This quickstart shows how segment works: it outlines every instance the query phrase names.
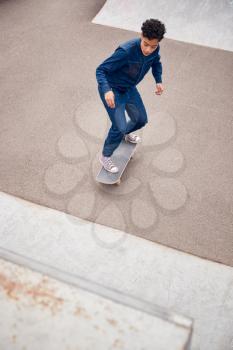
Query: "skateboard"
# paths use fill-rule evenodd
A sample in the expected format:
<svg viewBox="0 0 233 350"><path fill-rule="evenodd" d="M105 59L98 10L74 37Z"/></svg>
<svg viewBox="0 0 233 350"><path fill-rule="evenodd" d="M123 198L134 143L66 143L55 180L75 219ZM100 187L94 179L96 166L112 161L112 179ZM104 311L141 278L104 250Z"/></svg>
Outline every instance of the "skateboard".
<svg viewBox="0 0 233 350"><path fill-rule="evenodd" d="M106 170L102 167L96 177L96 181L100 182L100 183L112 185L113 184L120 185L121 181L121 177L127 165L131 158L132 158L137 146L137 144L131 143L124 140L122 140L120 144L116 150L114 152L111 157L114 163L115 163L119 170L117 173L111 173Z"/></svg>

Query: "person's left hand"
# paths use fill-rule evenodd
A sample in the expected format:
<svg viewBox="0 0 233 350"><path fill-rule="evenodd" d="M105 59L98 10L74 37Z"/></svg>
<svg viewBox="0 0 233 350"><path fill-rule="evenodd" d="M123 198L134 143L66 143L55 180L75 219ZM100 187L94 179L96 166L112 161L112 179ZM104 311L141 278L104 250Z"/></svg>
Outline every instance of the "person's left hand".
<svg viewBox="0 0 233 350"><path fill-rule="evenodd" d="M164 89L162 83L158 83L157 85L156 83L156 90L155 91L156 95L161 95L163 93Z"/></svg>

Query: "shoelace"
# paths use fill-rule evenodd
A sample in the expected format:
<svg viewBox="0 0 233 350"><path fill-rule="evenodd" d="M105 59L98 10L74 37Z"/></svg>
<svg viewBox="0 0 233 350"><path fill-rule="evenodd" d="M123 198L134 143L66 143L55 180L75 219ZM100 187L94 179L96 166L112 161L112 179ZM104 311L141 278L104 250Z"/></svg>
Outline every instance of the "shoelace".
<svg viewBox="0 0 233 350"><path fill-rule="evenodd" d="M133 140L134 142L137 138L137 135L133 134L134 135L130 135L128 134L129 139Z"/></svg>
<svg viewBox="0 0 233 350"><path fill-rule="evenodd" d="M108 167L112 168L115 167L115 166L112 161L111 159L108 159L104 161L106 162Z"/></svg>

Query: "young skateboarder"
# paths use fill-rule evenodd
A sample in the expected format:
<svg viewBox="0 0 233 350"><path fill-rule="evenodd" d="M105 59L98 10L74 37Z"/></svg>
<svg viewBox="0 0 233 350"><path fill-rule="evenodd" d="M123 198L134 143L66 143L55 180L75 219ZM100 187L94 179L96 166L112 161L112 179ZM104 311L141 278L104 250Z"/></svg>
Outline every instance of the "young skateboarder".
<svg viewBox="0 0 233 350"><path fill-rule="evenodd" d="M136 86L140 82L151 67L156 84L155 94L161 95L163 91L162 78L162 66L159 52L160 48L159 43L163 38L166 31L165 25L157 19L148 19L142 25L140 38L135 38L120 45L110 57L97 67L96 72L99 93L102 101L106 109L112 124L104 144L100 162L106 170L112 173L118 172L118 168L112 161L111 156L114 151L119 145L123 138L128 142L138 143L141 139L133 132L143 127L148 122L147 115L143 102ZM130 120L127 122L125 112L126 110Z"/></svg>

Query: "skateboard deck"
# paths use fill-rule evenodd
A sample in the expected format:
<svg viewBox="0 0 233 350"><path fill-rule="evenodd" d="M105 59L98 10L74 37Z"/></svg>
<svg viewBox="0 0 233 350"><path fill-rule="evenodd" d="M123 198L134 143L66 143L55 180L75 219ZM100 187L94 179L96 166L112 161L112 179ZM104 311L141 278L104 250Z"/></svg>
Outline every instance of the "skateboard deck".
<svg viewBox="0 0 233 350"><path fill-rule="evenodd" d="M136 149L137 144L131 143L124 140L122 140L120 144L116 150L114 152L111 157L113 161L116 165L118 167L119 171L118 173L111 173L106 170L102 167L96 177L96 181L97 181L104 184L117 184L119 185L121 181L121 177L129 161L132 157Z"/></svg>

